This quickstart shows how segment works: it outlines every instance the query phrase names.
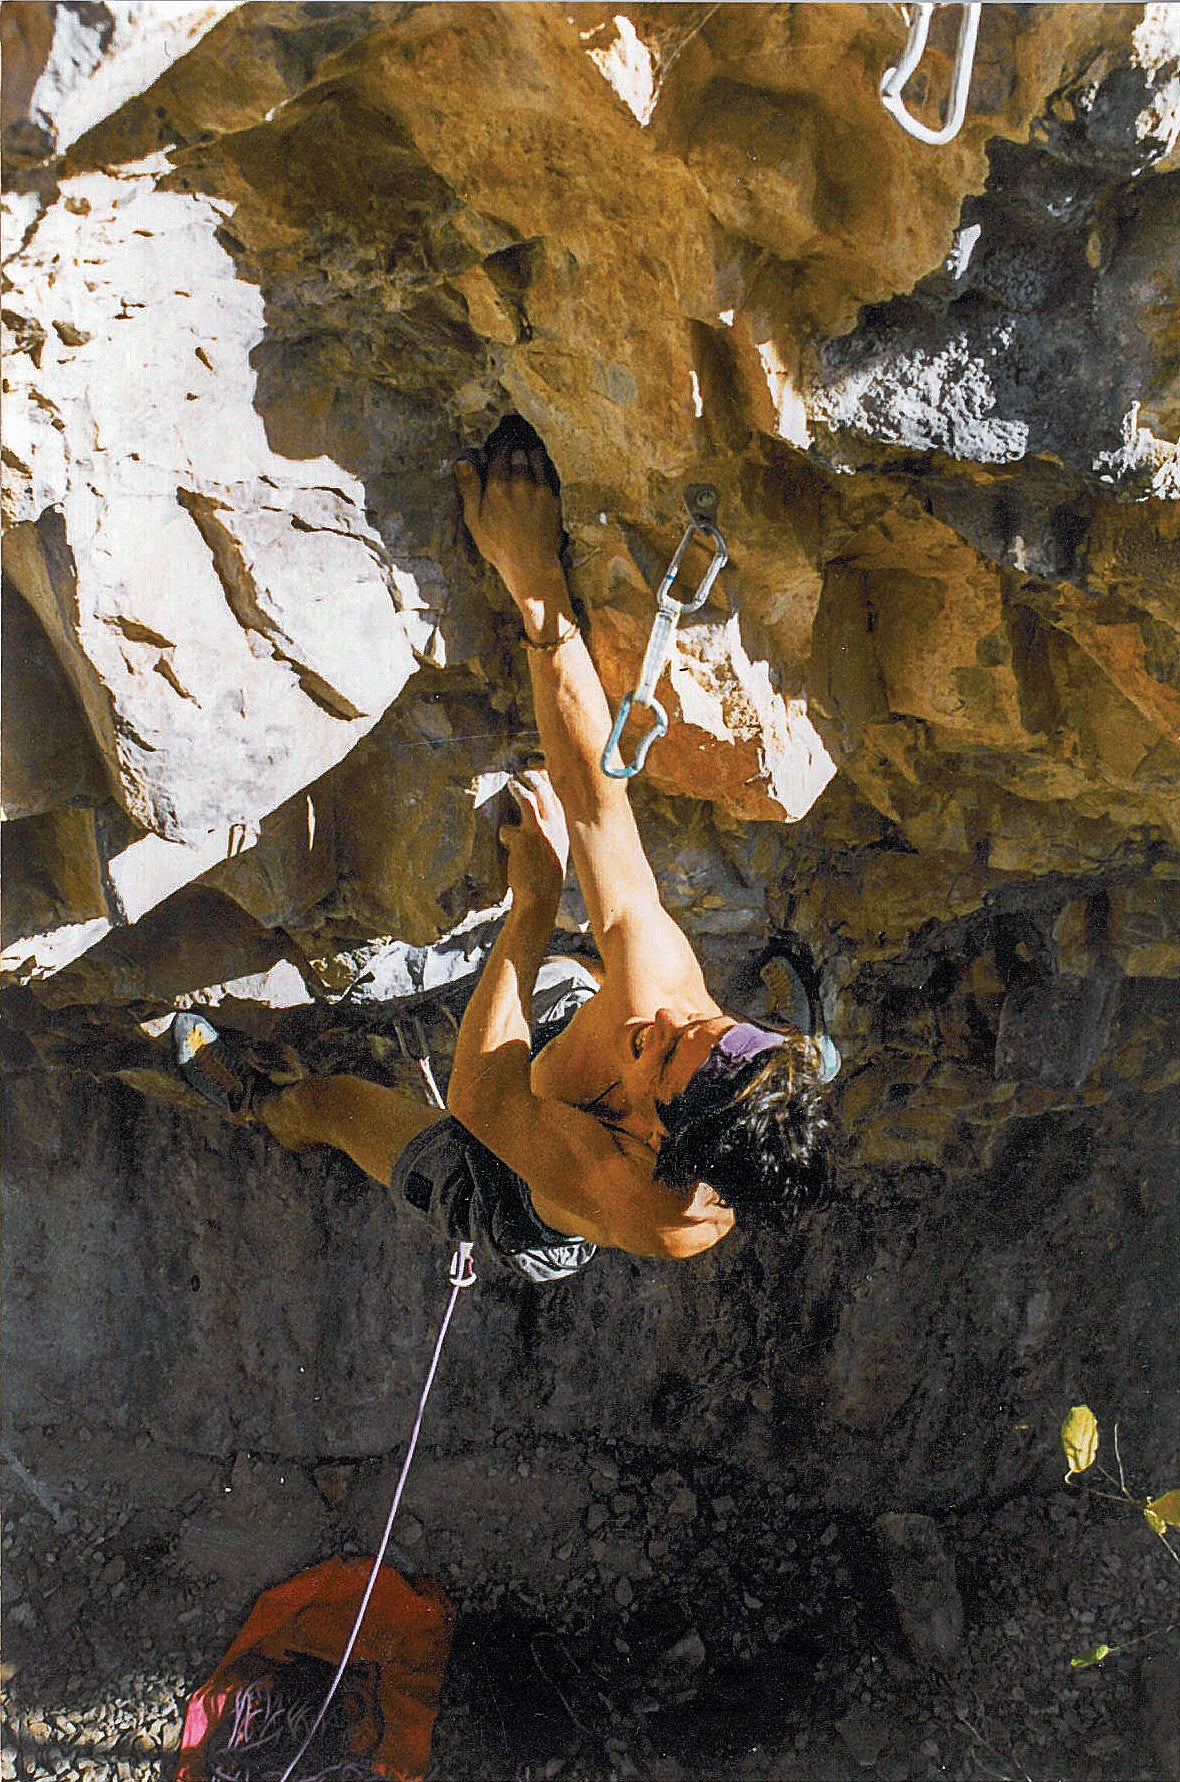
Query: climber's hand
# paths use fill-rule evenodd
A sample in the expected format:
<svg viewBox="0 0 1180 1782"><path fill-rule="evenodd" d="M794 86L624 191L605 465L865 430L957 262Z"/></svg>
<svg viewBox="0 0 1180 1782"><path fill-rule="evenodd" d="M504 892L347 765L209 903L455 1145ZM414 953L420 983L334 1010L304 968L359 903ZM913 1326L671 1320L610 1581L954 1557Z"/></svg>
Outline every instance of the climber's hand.
<svg viewBox="0 0 1180 1782"><path fill-rule="evenodd" d="M515 906L544 903L555 905L561 896L569 853L569 839L564 812L545 769L532 768L507 783L520 811L520 825L504 825L499 836L508 853L507 881Z"/></svg>
<svg viewBox="0 0 1180 1782"><path fill-rule="evenodd" d="M517 448L495 452L490 461L484 487L476 467L463 459L456 466L456 475L462 499L465 522L482 557L497 569L518 606L546 592L558 580L565 587L559 558L562 528L559 500L546 481L546 462L544 450Z"/></svg>

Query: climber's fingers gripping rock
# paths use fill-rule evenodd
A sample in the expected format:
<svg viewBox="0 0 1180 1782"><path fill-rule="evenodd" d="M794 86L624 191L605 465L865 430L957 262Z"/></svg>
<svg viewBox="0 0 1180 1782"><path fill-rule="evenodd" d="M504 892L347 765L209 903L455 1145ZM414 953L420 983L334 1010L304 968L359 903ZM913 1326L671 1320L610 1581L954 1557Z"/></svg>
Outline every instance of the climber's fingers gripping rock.
<svg viewBox="0 0 1180 1782"><path fill-rule="evenodd" d="M503 825L499 836L508 853L508 884L514 904L546 902L556 906L564 881L569 852L569 838L564 812L546 771L534 767L508 783L520 813L520 825Z"/></svg>
<svg viewBox="0 0 1180 1782"><path fill-rule="evenodd" d="M480 553L499 572L516 603L561 575L560 553L563 535L559 500L547 483L545 453L537 448L530 453L520 447L495 453L489 461L486 483L482 484L477 468L463 459L455 466L465 522Z"/></svg>

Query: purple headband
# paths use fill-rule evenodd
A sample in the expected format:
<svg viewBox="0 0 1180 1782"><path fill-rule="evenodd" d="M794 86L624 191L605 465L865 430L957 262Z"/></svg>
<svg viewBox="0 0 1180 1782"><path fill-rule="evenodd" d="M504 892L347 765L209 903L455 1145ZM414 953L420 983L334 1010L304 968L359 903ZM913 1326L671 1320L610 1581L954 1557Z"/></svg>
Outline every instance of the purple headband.
<svg viewBox="0 0 1180 1782"><path fill-rule="evenodd" d="M737 1023L721 1037L694 1076L703 1082L731 1077L753 1059L766 1051L783 1046L787 1042L784 1035L763 1029L751 1023Z"/></svg>

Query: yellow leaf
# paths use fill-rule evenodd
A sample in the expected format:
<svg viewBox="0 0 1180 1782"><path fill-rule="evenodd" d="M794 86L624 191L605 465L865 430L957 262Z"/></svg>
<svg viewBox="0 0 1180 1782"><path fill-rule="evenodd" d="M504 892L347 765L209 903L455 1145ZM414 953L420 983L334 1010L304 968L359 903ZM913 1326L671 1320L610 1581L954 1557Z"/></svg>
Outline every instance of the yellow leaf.
<svg viewBox="0 0 1180 1782"><path fill-rule="evenodd" d="M1068 1465L1067 1479L1088 1469L1095 1461L1098 1449L1098 1427L1096 1417L1087 1405L1073 1406L1061 1426L1061 1438Z"/></svg>
<svg viewBox="0 0 1180 1782"><path fill-rule="evenodd" d="M1070 1664L1071 1668L1082 1669L1101 1662L1110 1652L1109 1644L1099 1643L1089 1651L1079 1656L1071 1657Z"/></svg>
<svg viewBox="0 0 1180 1782"><path fill-rule="evenodd" d="M1180 1529L1180 1490L1173 1489L1148 1502L1144 1509L1144 1514L1154 1532L1162 1535L1165 1527L1169 1526Z"/></svg>

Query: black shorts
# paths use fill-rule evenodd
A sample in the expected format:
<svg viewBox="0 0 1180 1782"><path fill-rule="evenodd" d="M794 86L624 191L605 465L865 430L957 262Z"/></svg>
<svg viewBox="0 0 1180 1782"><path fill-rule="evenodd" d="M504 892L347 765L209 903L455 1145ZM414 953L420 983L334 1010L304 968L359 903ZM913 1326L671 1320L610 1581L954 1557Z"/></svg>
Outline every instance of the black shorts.
<svg viewBox="0 0 1180 1782"><path fill-rule="evenodd" d="M477 1272L491 1261L539 1283L556 1281L581 1271L597 1253L595 1244L557 1232L540 1219L533 1208L527 1184L453 1118L448 1115L416 1135L394 1163L390 1187L427 1218L438 1235L448 1243L470 1240L478 1247Z"/></svg>

